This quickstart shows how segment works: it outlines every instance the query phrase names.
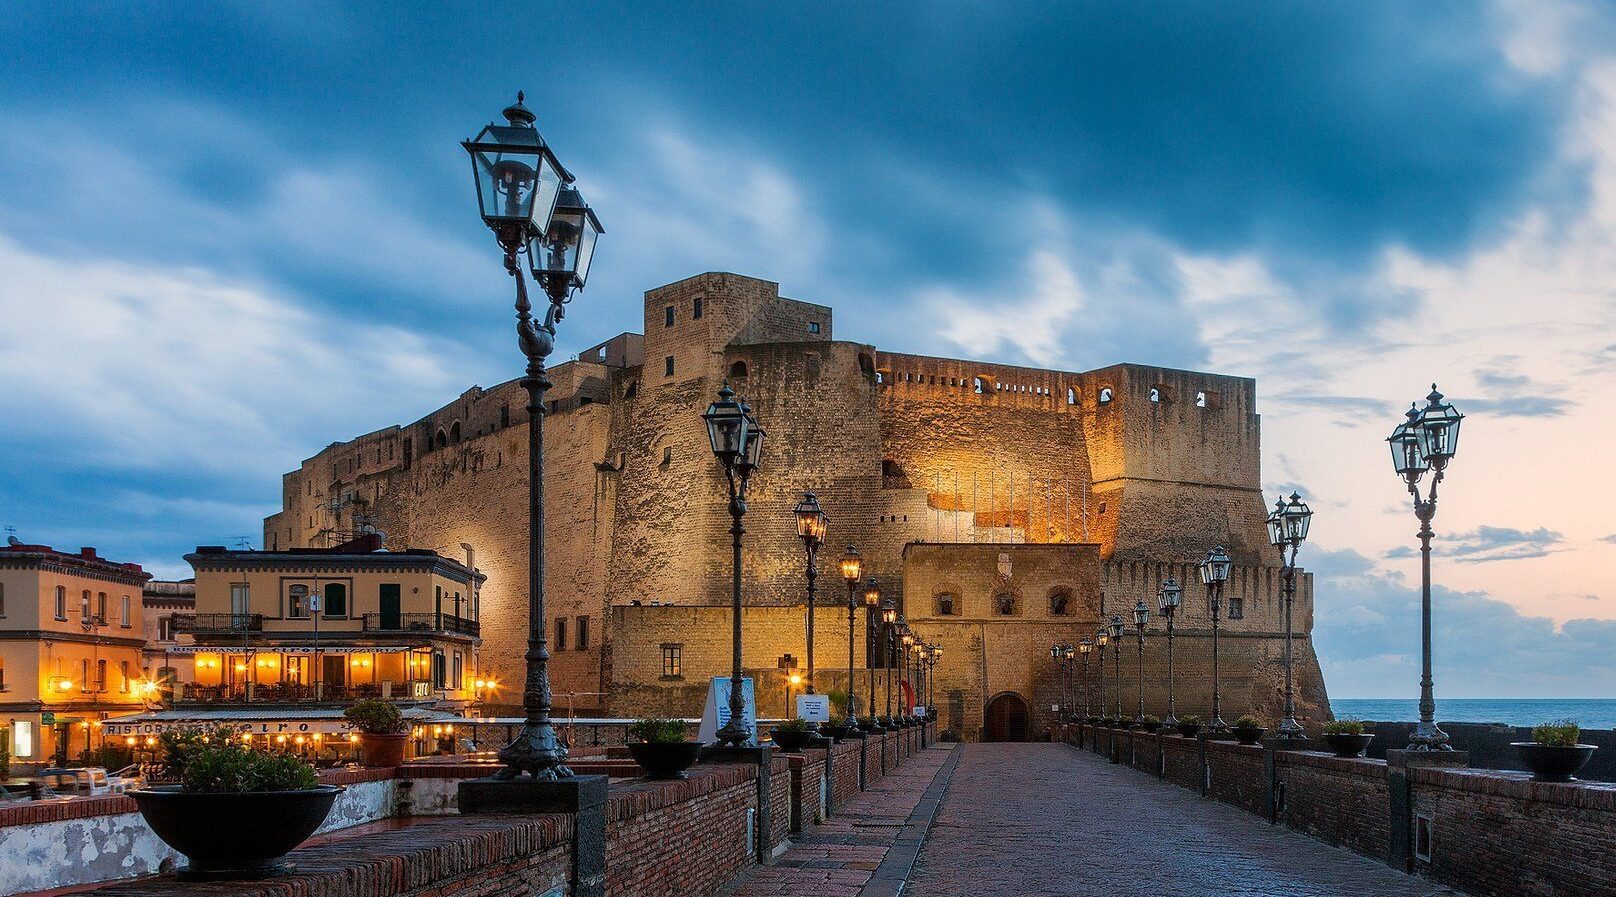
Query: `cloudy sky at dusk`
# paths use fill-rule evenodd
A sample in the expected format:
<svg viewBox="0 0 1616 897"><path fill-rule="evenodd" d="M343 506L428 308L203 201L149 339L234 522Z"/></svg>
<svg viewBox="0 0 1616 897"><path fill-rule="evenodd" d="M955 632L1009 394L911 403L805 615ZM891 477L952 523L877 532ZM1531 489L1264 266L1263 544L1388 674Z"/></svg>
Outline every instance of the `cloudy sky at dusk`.
<svg viewBox="0 0 1616 897"><path fill-rule="evenodd" d="M0 26L0 269L0 520L27 541L82 546L179 576L185 549L257 534L279 501L279 475L330 441L416 418L472 385L512 377L508 282L475 211L464 153L457 145L524 88L546 134L606 224L591 286L565 322L562 354L639 327L642 291L705 270L729 270L779 281L785 294L835 306L837 335L900 350L1083 370L1125 360L1257 377L1268 491L1300 489L1319 512L1302 561L1319 575L1316 638L1333 695L1412 698L1419 668L1416 525L1381 439L1434 379L1470 417L1438 518L1438 696L1611 696L1616 685L1616 495L1608 442L1616 413L1616 6L1597 2L1089 4L1017 9L1002 3L758 4L750 11L706 5L519 5L435 7L412 15L335 3L20 5Z"/></svg>

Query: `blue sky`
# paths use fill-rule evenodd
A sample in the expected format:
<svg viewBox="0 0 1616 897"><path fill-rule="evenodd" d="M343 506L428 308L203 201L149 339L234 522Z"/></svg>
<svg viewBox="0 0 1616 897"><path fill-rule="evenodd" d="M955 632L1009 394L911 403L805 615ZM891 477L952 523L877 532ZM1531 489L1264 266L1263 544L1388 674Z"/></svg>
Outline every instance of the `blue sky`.
<svg viewBox="0 0 1616 897"><path fill-rule="evenodd" d="M480 7L310 4L21 4L0 25L0 229L0 465L0 521L32 541L89 545L174 575L186 548L259 533L259 519L278 505L278 475L329 441L412 418L465 388L510 377L508 297L457 146L521 89L607 227L589 290L565 322L563 353L640 326L640 292L702 270L732 270L778 280L787 294L836 306L838 333L903 350L1083 369L1126 360L1258 376L1268 482L1315 498L1320 646L1333 692L1359 696L1412 695L1417 654L1411 514L1381 456L1384 430L1436 378L1473 418L1440 518L1448 694L1609 694L1616 683L1616 525L1606 518L1616 496L1598 449L1616 415L1616 130L1616 8L1557 0L1531 3L841 4L500 6L501 19L479 21Z"/></svg>

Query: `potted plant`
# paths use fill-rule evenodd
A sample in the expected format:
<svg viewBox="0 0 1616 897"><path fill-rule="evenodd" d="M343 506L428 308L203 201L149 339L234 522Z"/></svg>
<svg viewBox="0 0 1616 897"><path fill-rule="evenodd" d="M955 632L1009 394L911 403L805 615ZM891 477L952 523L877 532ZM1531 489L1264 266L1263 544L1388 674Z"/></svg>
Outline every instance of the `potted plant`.
<svg viewBox="0 0 1616 897"><path fill-rule="evenodd" d="M1366 732L1367 725L1364 721L1353 718L1342 718L1325 723L1322 730L1324 740L1337 757L1348 758L1362 757L1374 736L1372 732Z"/></svg>
<svg viewBox="0 0 1616 897"><path fill-rule="evenodd" d="M1579 743L1580 728L1577 721L1567 719L1540 724L1532 729L1532 742L1513 743L1522 761L1532 773L1535 780L1550 782L1570 782L1591 757L1597 746Z"/></svg>
<svg viewBox="0 0 1616 897"><path fill-rule="evenodd" d="M1177 725L1177 730L1179 735L1186 738L1193 738L1197 736L1201 730L1202 724L1200 718L1194 715L1187 715L1178 718Z"/></svg>
<svg viewBox="0 0 1616 897"><path fill-rule="evenodd" d="M706 742L687 740L687 724L682 720L647 718L638 720L629 727L627 749L649 779L661 780L687 778L686 770L697 761Z"/></svg>
<svg viewBox="0 0 1616 897"><path fill-rule="evenodd" d="M859 719L859 727L865 732L872 735L879 734L883 734L886 730L880 723L879 719L874 716L866 716Z"/></svg>
<svg viewBox="0 0 1616 897"><path fill-rule="evenodd" d="M407 725L396 705L377 699L361 699L343 711L345 719L359 731L363 766L378 768L395 767L404 763L408 738Z"/></svg>
<svg viewBox="0 0 1616 897"><path fill-rule="evenodd" d="M1241 745L1256 745L1261 739L1266 730L1263 721L1252 715L1243 715L1236 720L1232 727L1232 731Z"/></svg>
<svg viewBox="0 0 1616 897"><path fill-rule="evenodd" d="M1161 722L1159 718L1152 715L1147 715L1142 718L1142 728L1147 732L1155 732L1160 728Z"/></svg>
<svg viewBox="0 0 1616 897"><path fill-rule="evenodd" d="M773 741L782 751L790 753L800 753L813 736L807 721L800 718L783 720L771 728L770 733Z"/></svg>
<svg viewBox="0 0 1616 897"><path fill-rule="evenodd" d="M342 786L321 785L313 767L291 754L272 754L224 739L200 735L205 741L184 751L179 784L128 791L148 825L165 843L188 858L189 865L177 871L181 879L240 879L274 877L292 871L284 856L314 833L325 820Z"/></svg>

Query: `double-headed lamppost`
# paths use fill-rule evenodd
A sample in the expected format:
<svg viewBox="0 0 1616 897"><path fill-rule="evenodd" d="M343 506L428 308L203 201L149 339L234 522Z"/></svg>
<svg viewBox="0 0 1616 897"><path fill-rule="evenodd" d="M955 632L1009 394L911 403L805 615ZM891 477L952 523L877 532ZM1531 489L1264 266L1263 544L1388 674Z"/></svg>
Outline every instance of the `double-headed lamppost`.
<svg viewBox="0 0 1616 897"><path fill-rule="evenodd" d="M1104 674L1104 667L1105 651L1111 640L1108 626L1103 625L1095 631L1094 644L1098 652L1098 663L1097 668L1098 690L1097 701L1098 707L1101 712L1100 717L1103 721L1107 710L1106 678Z"/></svg>
<svg viewBox="0 0 1616 897"><path fill-rule="evenodd" d="M1075 645L1068 643L1063 646L1064 653L1063 668L1066 672L1066 696L1063 700L1063 720L1070 722L1076 720L1075 704L1078 684L1076 680L1076 663L1077 649ZM1071 701L1071 708L1067 707L1066 701Z"/></svg>
<svg viewBox="0 0 1616 897"><path fill-rule="evenodd" d="M1137 638L1137 677L1138 687L1137 692L1138 700L1135 724L1142 727L1144 723L1144 652L1145 630L1150 614L1150 610L1141 597L1136 602L1133 612L1133 617Z"/></svg>
<svg viewBox="0 0 1616 897"><path fill-rule="evenodd" d="M1207 591L1212 627L1213 644L1212 651L1212 708L1208 726L1208 732L1222 733L1228 731L1228 725L1221 717L1219 665L1219 623L1223 587L1229 576L1232 562L1222 545L1213 548L1199 565L1199 572Z"/></svg>
<svg viewBox="0 0 1616 897"><path fill-rule="evenodd" d="M857 603L856 590L862 571L862 558L856 547L850 544L840 559L839 565L841 573L847 585L848 643L848 677L846 711L846 721L851 735L858 732L855 691L854 641Z"/></svg>
<svg viewBox="0 0 1616 897"><path fill-rule="evenodd" d="M745 710L742 658L742 611L741 602L743 518L747 509L746 493L750 478L758 467L764 434L748 405L736 399L726 380L718 394L718 400L710 405L704 414L712 450L725 470L732 524L732 670L728 720L715 736L720 745L739 746L755 744L755 734L744 718Z"/></svg>
<svg viewBox="0 0 1616 897"><path fill-rule="evenodd" d="M911 678L910 656L917 640L914 634L905 623L902 627L901 640L902 647L901 651L900 682L907 685L911 696L914 691L914 684ZM913 714L905 711L903 705L904 690L900 687L899 702L899 718L906 726Z"/></svg>
<svg viewBox="0 0 1616 897"><path fill-rule="evenodd" d="M570 778L573 774L564 763L568 753L556 737L550 718L552 696L547 670L549 654L545 637L543 447L544 396L549 387L545 364L555 345L556 327L575 292L583 288L601 226L573 184L573 180L534 127L535 117L519 95L516 103L502 111L507 125L488 124L475 138L461 143L471 157L481 216L502 249L505 269L515 280L518 343L528 363L521 384L528 394L528 529L528 643L523 701L525 718L521 733L498 753L503 766L494 778L513 779L525 773L539 779ZM542 287L550 303L541 323L534 321L520 262L525 254L532 279Z"/></svg>
<svg viewBox="0 0 1616 897"><path fill-rule="evenodd" d="M1066 657L1066 644L1056 643L1050 646L1050 658L1056 663L1058 703L1060 710L1058 721L1065 719L1068 713L1067 693L1068 689L1068 665Z"/></svg>
<svg viewBox="0 0 1616 897"><path fill-rule="evenodd" d="M864 593L864 602L866 607L867 633L867 655L868 703L865 714L875 725L869 731L873 734L878 734L884 730L874 712L876 706L875 691L875 672L874 663L878 649L885 644L884 637L885 611L882 607L882 595L877 579L871 576L867 581Z"/></svg>
<svg viewBox="0 0 1616 897"><path fill-rule="evenodd" d="M882 652L881 660L885 675L885 713L879 722L884 728L891 726L892 707L891 696L891 662L894 633L899 618L892 601L888 599L881 602L881 616L883 635L880 643Z"/></svg>
<svg viewBox="0 0 1616 897"><path fill-rule="evenodd" d="M1280 551L1284 588L1284 615L1285 637L1284 660L1285 672L1284 719L1279 727L1278 736L1283 739L1306 739L1307 735L1304 729L1295 719L1293 686L1292 607L1294 597L1297 553L1302 542L1307 538L1312 512L1294 491L1288 502L1281 498L1267 519L1267 525L1271 542Z"/></svg>
<svg viewBox="0 0 1616 897"><path fill-rule="evenodd" d="M944 650L941 645L932 645L926 659L928 668L927 685L927 712L928 718L940 718L935 705L935 667L941 660Z"/></svg>
<svg viewBox="0 0 1616 897"><path fill-rule="evenodd" d="M1436 509L1438 485L1444 480L1447 466L1455 455L1462 416L1433 385L1424 409L1411 405L1406 421L1398 425L1388 439L1396 472L1402 477L1413 500L1415 514L1421 525L1418 536L1421 542L1422 588L1422 671L1419 707L1420 718L1410 738L1410 750L1449 750L1447 734L1436 726L1432 670L1431 554L1432 523ZM1427 497L1421 498L1418 484L1428 470L1433 473Z"/></svg>
<svg viewBox="0 0 1616 897"><path fill-rule="evenodd" d="M1113 615L1108 625L1110 640L1113 649L1115 692L1116 692L1115 717L1118 725L1122 725L1124 718L1122 714L1122 683L1120 671L1120 657L1121 639L1125 630L1125 626L1120 615Z"/></svg>
<svg viewBox="0 0 1616 897"><path fill-rule="evenodd" d="M817 561L819 548L823 545L828 528L828 519L818 503L816 495L811 491L806 491L793 510L799 536L802 540L806 551L806 597L807 601L806 630L806 695L816 695L814 669L814 647ZM818 736L818 722L810 721L807 728Z"/></svg>
<svg viewBox="0 0 1616 897"><path fill-rule="evenodd" d="M1168 577L1163 581L1158 594L1158 607L1165 621L1167 645L1167 714L1162 723L1164 727L1170 730L1178 725L1175 709L1174 635L1175 631L1175 618L1182 599L1182 589L1174 577Z"/></svg>

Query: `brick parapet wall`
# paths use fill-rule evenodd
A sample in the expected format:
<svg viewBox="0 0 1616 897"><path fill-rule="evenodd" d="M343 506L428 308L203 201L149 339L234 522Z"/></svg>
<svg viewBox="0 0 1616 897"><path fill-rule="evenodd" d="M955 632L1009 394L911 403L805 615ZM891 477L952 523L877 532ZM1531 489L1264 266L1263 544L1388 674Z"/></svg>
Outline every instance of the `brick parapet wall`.
<svg viewBox="0 0 1616 897"><path fill-rule="evenodd" d="M830 811L834 811L856 795L859 790L859 768L864 739L848 739L834 745L831 749Z"/></svg>
<svg viewBox="0 0 1616 897"><path fill-rule="evenodd" d="M1258 815L1267 815L1271 786L1276 821L1328 843L1389 863L1395 831L1411 838L1420 818L1429 828L1430 859L1414 858L1413 871L1478 897L1512 897L1526 893L1561 897L1605 897L1616 890L1616 783L1537 783L1524 773L1412 766L1394 773L1383 760L1338 758L1321 752L1272 750L1225 741L1165 735L1160 739L1167 779L1185 788L1201 789L1202 751L1211 783L1210 796ZM1125 760L1137 738L1141 753L1155 736L1074 725L1062 733L1065 740L1106 756L1114 738ZM1405 773L1411 819L1396 820L1393 793ZM1266 764L1272 756L1272 780Z"/></svg>

